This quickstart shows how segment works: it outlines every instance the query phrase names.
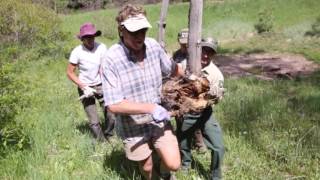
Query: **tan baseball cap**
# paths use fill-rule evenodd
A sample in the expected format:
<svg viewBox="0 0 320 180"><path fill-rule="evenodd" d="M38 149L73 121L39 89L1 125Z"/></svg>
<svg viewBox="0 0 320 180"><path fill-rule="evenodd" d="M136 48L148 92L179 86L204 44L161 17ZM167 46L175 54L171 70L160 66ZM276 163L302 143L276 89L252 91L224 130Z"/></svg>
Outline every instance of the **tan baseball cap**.
<svg viewBox="0 0 320 180"><path fill-rule="evenodd" d="M181 30L178 34L178 40L180 44L187 44L188 42L188 36L189 32L188 28L183 28L185 29L181 29Z"/></svg>

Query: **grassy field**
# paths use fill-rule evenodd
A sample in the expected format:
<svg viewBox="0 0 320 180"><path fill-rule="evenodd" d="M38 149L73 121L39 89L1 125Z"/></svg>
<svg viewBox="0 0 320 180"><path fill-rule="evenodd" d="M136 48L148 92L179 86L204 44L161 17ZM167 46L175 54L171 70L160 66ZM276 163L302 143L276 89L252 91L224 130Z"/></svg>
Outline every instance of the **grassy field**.
<svg viewBox="0 0 320 180"><path fill-rule="evenodd" d="M203 36L213 36L220 42L223 52L237 52L272 51L301 53L313 60L320 61L320 44L318 39L306 37L305 33L310 30L312 25L320 15L318 9L320 6L320 2L315 0L274 0L270 1L258 0L228 0L223 3L214 3L205 0L203 16ZM63 22L63 29L72 33L69 35L75 35L78 31L80 25L85 22L90 21L96 24L97 27L102 30L103 34L101 41L109 45L118 41L117 30L117 25L115 19L117 10L112 9L110 10L81 13L70 16L62 16ZM170 53L178 47L177 40L177 33L183 28L188 27L188 13L189 3L174 4L169 7L167 18L166 37L167 48ZM159 19L160 9L160 5L150 5L146 7L148 16L153 27L147 34L152 37L156 37L158 32L157 23ZM258 36L254 27L258 21L260 12L265 19L271 19L267 22L272 24L272 32L264 35ZM73 44L75 45L79 42L74 38Z"/></svg>
<svg viewBox="0 0 320 180"><path fill-rule="evenodd" d="M234 79L230 78L226 79L226 86L227 92L223 101L215 108L216 116L223 128L226 151L223 171L224 179L320 179L320 73L318 72L307 78L300 78L293 80L260 81L253 78ZM25 93L33 99L27 108L16 117L17 121L23 124L24 131L31 140L31 146L21 151L12 151L0 160L0 179L141 179L136 164L127 161L124 157L121 141L115 141L111 144L96 143L90 134L86 117L80 103L77 99L76 87L66 78L65 71L68 60L63 57L54 61L47 57L36 63L30 62L22 64L24 70L19 76L24 80L28 81L31 90ZM220 50L224 53L245 53L257 51L268 52L284 52L301 53L315 61L320 63L320 46L319 39L303 36L310 28L319 14L320 1L314 0L274 0L270 1L256 0L229 0L222 3L216 3L206 2L204 10L203 34L217 37L221 44ZM98 39L109 46L118 41L115 20L116 9L99 11L60 16L63 20L63 30L74 36L83 22L92 21L105 35ZM188 4L176 4L169 7L166 38L168 51L172 52L177 47L176 38L177 32L182 28L187 26ZM209 175L210 153L204 154L194 154L195 164L189 174L176 173L179 180L208 179ZM254 25L258 20L258 14L265 11L271 12L273 27L271 34L258 35L255 31ZM153 27L147 34L152 37L156 37L157 27L156 22L160 13L160 5L146 6ZM70 49L80 42L74 38L65 45Z"/></svg>

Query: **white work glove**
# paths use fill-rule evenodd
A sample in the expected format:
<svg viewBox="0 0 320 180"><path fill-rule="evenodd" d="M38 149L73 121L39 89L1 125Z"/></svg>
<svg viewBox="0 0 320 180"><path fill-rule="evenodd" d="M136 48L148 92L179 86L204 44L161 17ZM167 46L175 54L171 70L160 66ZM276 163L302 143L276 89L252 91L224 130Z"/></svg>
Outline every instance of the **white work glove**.
<svg viewBox="0 0 320 180"><path fill-rule="evenodd" d="M155 122L159 123L165 121L170 121L170 115L168 111L163 107L157 104L155 108L152 113L152 116Z"/></svg>
<svg viewBox="0 0 320 180"><path fill-rule="evenodd" d="M84 95L82 95L86 98L90 97L94 95L95 92L96 94L96 90L88 86L85 86L83 89L83 91Z"/></svg>
<svg viewBox="0 0 320 180"><path fill-rule="evenodd" d="M189 74L188 76L187 74L187 79L193 81L197 80L198 78L199 80L199 76L198 76L194 74Z"/></svg>

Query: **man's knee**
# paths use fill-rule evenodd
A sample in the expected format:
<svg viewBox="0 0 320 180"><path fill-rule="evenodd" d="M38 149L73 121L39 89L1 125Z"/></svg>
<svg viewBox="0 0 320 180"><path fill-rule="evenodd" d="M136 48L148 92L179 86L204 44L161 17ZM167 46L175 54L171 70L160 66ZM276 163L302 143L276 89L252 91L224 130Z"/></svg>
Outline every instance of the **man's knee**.
<svg viewBox="0 0 320 180"><path fill-rule="evenodd" d="M143 171L147 173L151 172L153 168L153 164L151 160L151 162L146 161L148 162L145 162L144 165L141 161L141 165L142 171Z"/></svg>
<svg viewBox="0 0 320 180"><path fill-rule="evenodd" d="M181 164L180 159L179 160L168 162L166 165L167 169L171 171L177 171L180 167Z"/></svg>

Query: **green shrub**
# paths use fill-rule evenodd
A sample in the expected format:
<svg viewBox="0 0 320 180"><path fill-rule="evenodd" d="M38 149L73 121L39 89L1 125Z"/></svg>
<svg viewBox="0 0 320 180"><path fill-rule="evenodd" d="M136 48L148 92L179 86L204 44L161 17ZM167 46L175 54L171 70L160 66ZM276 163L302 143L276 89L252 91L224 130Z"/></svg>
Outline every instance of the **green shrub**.
<svg viewBox="0 0 320 180"><path fill-rule="evenodd" d="M114 21L114 17L110 16L104 16L94 15L93 17L95 20L95 25L103 32L102 35L103 37L108 39L111 40L116 40L118 37L118 33L117 24L115 20ZM106 27L105 22L108 22L108 24Z"/></svg>
<svg viewBox="0 0 320 180"><path fill-rule="evenodd" d="M0 149L0 155L6 154L9 149L19 150L24 148L29 144L29 140L27 136L24 132L24 125L16 119L16 115L23 111L31 97L25 96L26 92L30 90L29 83L20 78L19 74L24 69L24 61L37 60L47 55L52 59L61 59L65 53L67 46L65 44L66 35L61 31L60 24L60 20L57 15L53 11L38 4L33 4L29 1L25 2L21 0L13 0L9 1L0 1L0 88Z"/></svg>
<svg viewBox="0 0 320 180"><path fill-rule="evenodd" d="M272 11L270 9L266 9L258 13L258 21L255 25L254 23L254 28L255 28L258 34L264 33L267 32L271 32L273 27L273 18Z"/></svg>
<svg viewBox="0 0 320 180"><path fill-rule="evenodd" d="M14 120L15 116L20 113L23 108L28 104L28 100L29 98L24 95L27 90L27 83L23 82L23 80L17 78L16 74L20 71L19 67L12 63L10 64L4 64L0 69L0 87L1 85L0 94L0 156L4 153L6 149L21 149L28 144L28 140L27 136L23 133L23 129L21 124Z"/></svg>
<svg viewBox="0 0 320 180"><path fill-rule="evenodd" d="M316 20L311 26L311 30L306 32L305 35L307 36L311 36L320 37L320 15L319 18L318 16Z"/></svg>
<svg viewBox="0 0 320 180"><path fill-rule="evenodd" d="M33 47L41 43L45 43L53 39L51 37L59 38L60 28L59 30L60 21L56 14L52 11L42 6L30 3L26 3L21 0L13 0L9 1L0 1L0 44L9 44L16 43L25 46L29 47Z"/></svg>

